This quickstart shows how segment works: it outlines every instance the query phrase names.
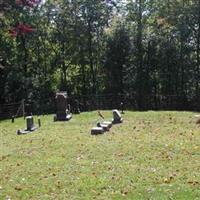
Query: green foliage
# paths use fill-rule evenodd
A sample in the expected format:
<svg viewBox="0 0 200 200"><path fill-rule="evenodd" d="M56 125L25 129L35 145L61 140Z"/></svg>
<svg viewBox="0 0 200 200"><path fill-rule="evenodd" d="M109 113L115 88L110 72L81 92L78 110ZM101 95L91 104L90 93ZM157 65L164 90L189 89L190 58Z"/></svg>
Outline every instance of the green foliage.
<svg viewBox="0 0 200 200"><path fill-rule="evenodd" d="M69 94L78 95L84 95L114 93L134 94L137 98L138 108L148 108L148 96L173 96L180 95L187 101L198 98L200 91L200 16L199 8L200 1L186 0L166 1L128 0L124 3L120 1L85 0L69 1L59 0L57 1L46 1L33 8L18 6L14 4L1 15L0 23L1 27L0 32L0 93L1 91L0 102L6 102L38 97L34 101L40 102L46 95L46 99L56 90L67 90ZM34 32L15 38L11 38L7 30L19 23L28 24L33 27Z"/></svg>
<svg viewBox="0 0 200 200"><path fill-rule="evenodd" d="M106 91L107 93L118 94L123 94L124 90L125 90L124 83L124 74L126 73L126 69L129 67L130 51L130 41L128 31L125 26L124 24L120 24L118 21L116 27L114 27L114 29L109 31L108 33L106 44L107 44L105 52L105 64L104 62L105 73L107 74L106 79L107 84L106 85Z"/></svg>

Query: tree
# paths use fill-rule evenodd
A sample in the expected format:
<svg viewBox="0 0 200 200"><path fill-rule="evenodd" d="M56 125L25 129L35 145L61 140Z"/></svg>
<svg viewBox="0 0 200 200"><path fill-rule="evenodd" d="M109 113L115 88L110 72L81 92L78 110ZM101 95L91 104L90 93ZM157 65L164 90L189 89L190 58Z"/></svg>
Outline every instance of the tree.
<svg viewBox="0 0 200 200"><path fill-rule="evenodd" d="M123 79L125 79L124 75L126 71L126 69L129 65L130 47L130 41L128 33L128 31L125 26L126 25L119 23L121 22L117 22L116 26L109 32L111 32L107 37L107 42L105 54L105 64L104 62L105 73L107 74L106 79L106 93L110 94L110 93L115 95L122 94L123 94L125 89L124 86L126 80Z"/></svg>

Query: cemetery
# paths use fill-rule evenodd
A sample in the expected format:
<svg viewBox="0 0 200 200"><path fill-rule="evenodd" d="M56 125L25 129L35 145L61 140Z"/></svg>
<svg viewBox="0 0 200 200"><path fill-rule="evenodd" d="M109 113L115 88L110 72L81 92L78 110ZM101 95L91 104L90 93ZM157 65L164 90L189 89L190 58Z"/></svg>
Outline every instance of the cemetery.
<svg viewBox="0 0 200 200"><path fill-rule="evenodd" d="M27 122L27 129L34 127L39 127L37 123L37 116L33 116L35 122L33 125L31 116L27 119L21 118L16 118L14 124L9 120L0 121L1 144L0 159L0 191L1 199L47 199L90 199L94 198L101 199L148 199L153 197L153 199L166 199L170 196L173 199L194 199L200 197L199 188L199 161L200 143L199 126L195 123L196 119L193 112L156 112L152 111L146 112L135 112L127 111L122 115L123 119L123 123L113 124L111 123L117 111L113 110L101 111L104 120L99 116L97 111L83 112L79 115L75 114L70 121L60 121L54 122L53 115L47 115L41 116L41 120L42 126L34 132L20 136L16 134L16 130L24 127ZM97 135L96 132L104 134Z"/></svg>
<svg viewBox="0 0 200 200"><path fill-rule="evenodd" d="M152 1L146 0L0 0L0 200L148 200L200 200L200 0Z"/></svg>

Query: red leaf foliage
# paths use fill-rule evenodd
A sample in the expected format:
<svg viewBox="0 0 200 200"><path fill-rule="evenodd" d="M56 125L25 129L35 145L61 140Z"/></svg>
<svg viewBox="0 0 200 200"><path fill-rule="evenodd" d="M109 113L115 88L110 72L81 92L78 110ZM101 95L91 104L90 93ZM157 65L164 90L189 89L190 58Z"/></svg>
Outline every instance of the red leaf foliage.
<svg viewBox="0 0 200 200"><path fill-rule="evenodd" d="M41 2L41 0L15 0L15 1L17 5L21 5L31 7L33 7Z"/></svg>
<svg viewBox="0 0 200 200"><path fill-rule="evenodd" d="M24 35L24 34L33 32L33 28L31 26L23 24L18 24L17 26L12 28L9 30L9 34L13 37L17 37L17 35Z"/></svg>

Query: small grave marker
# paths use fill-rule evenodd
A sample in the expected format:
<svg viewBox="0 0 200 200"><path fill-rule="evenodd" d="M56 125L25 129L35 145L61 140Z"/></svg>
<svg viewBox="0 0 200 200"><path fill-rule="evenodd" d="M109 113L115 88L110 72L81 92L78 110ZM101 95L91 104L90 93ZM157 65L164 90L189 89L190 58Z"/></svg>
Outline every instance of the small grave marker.
<svg viewBox="0 0 200 200"><path fill-rule="evenodd" d="M113 118L112 122L113 124L122 123L123 121L123 120L119 111L117 110L113 110Z"/></svg>
<svg viewBox="0 0 200 200"><path fill-rule="evenodd" d="M91 129L91 133L92 135L96 135L103 134L104 133L104 129L101 127L95 127Z"/></svg>
<svg viewBox="0 0 200 200"><path fill-rule="evenodd" d="M32 116L29 116L27 117L26 118L27 130L30 131L34 128L34 120Z"/></svg>
<svg viewBox="0 0 200 200"><path fill-rule="evenodd" d="M26 118L26 124L27 128L24 130L18 130L17 133L18 135L27 134L36 130L37 130L37 127L34 126L34 121L33 116L29 116L27 117Z"/></svg>

